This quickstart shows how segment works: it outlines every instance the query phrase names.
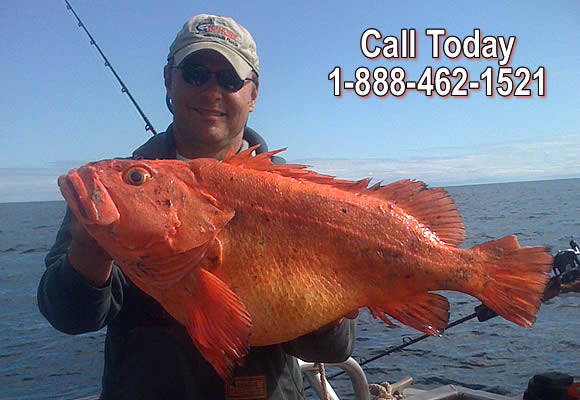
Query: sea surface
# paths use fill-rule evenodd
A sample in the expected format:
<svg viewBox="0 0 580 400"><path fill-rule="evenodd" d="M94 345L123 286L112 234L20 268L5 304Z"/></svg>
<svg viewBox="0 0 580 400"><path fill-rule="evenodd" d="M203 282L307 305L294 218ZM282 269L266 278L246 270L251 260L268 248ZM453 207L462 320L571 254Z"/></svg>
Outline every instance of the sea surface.
<svg viewBox="0 0 580 400"><path fill-rule="evenodd" d="M45 269L43 259L53 242L65 210L65 202L0 203L0 399L73 399L98 393L103 365L104 331L74 336L59 333L38 312L36 296L37 285ZM442 337L430 337L405 349L367 364L364 368L370 382L396 381L407 376L415 378L414 387L427 389L447 384L455 384L512 396L522 393L532 375L547 371L557 371L580 377L580 294L565 294L541 306L534 328L524 329L498 318L481 323L474 319L447 330ZM456 202L463 216L467 232L463 248L511 234L517 235L521 245L548 245L554 253L567 247L571 238L580 239L580 179L561 180L449 187L448 191ZM364 309L358 319L358 335L354 358L362 361L422 334L409 328L392 329L371 317ZM468 296L447 292L451 307L451 321L470 314L480 302ZM342 397L352 398L348 382L342 376L331 382ZM385 291L390 290L386 281Z"/></svg>

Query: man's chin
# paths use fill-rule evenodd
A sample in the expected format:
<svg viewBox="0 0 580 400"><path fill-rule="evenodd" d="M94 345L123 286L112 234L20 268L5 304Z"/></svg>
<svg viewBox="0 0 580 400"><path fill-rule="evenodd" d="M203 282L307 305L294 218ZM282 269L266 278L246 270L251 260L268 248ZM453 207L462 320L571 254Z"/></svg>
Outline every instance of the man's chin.
<svg viewBox="0 0 580 400"><path fill-rule="evenodd" d="M216 145L233 140L236 135L231 136L230 130L222 124L195 123L185 127L185 129L181 128L178 124L174 124L175 134L183 139L183 140L193 144L198 143L208 145L214 144Z"/></svg>

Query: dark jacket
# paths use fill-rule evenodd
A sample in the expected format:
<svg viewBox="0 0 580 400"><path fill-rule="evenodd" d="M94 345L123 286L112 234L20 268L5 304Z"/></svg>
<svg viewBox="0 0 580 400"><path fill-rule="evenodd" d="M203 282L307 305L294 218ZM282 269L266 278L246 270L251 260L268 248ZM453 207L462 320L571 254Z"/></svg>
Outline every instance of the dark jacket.
<svg viewBox="0 0 580 400"><path fill-rule="evenodd" d="M303 397L302 377L295 357L310 361L340 362L349 357L354 347L354 321L346 319L339 326L323 333L315 332L283 344L251 348L243 366L235 369L234 386L225 385L212 367L201 355L193 344L185 328L170 316L158 302L144 293L125 277L120 268L114 263L110 279L103 288L92 287L72 268L67 259L67 251L71 241L70 226L71 213L68 209L53 246L45 259L47 268L38 287L38 300L40 311L55 328L65 333L74 334L96 331L106 326L105 357L101 399L202 399L245 398L294 399ZM149 159L175 158L175 145L170 126L166 132L155 136L134 152L134 156ZM261 143L258 153L268 151L263 139L248 127L243 134L250 146ZM272 161L279 163L285 161L278 157Z"/></svg>

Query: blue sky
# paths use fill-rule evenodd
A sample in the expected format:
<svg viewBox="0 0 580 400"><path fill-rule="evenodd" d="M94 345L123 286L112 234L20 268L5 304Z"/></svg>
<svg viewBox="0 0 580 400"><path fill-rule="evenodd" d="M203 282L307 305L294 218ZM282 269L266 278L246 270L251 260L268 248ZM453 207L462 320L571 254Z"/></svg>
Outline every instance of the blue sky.
<svg viewBox="0 0 580 400"><path fill-rule="evenodd" d="M360 6L351 1L315 2L251 2L213 1L207 7L194 2L176 0L168 4L150 0L104 1L70 0L72 4L158 131L163 131L172 119L165 107L162 69L170 44L188 16L205 12L232 16L252 33L258 45L261 69L261 84L257 107L248 124L266 137L271 148L288 147L285 158L307 162L317 170L353 179L369 175L388 181L406 177L425 180L430 186L580 177L580 81L579 76L580 2L527 1L445 2L366 2ZM150 136L138 116L62 1L6 1L0 14L0 51L3 61L0 68L0 202L61 199L56 183L57 176L88 161L127 155ZM425 67L465 67L473 81L490 65L497 71L498 60L431 58L431 39L424 34L426 28L445 28L450 35L466 38L478 27L484 36L517 36L510 67L546 68L546 97L537 98L537 84L532 84L532 98L486 97L482 91L472 91L468 98L431 98L414 91L401 98L371 96L363 98L348 90L340 99L333 96L333 83L327 79L334 66L340 66L345 80L354 80L356 68L403 67L409 79L418 80ZM360 37L367 28L376 28L383 36L400 35L400 29L416 29L418 38L417 60L366 59L360 49Z"/></svg>

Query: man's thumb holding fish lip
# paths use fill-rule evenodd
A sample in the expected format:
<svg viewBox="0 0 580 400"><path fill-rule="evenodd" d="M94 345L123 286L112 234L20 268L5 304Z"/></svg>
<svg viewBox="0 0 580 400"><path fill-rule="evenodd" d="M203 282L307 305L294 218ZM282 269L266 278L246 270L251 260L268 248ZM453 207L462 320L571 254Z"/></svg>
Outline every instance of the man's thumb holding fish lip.
<svg viewBox="0 0 580 400"><path fill-rule="evenodd" d="M70 227L71 239L71 243L67 254L68 260L73 269L74 269L93 286L100 287L104 286L111 274L113 259L97 242L77 219L74 215L72 215Z"/></svg>

